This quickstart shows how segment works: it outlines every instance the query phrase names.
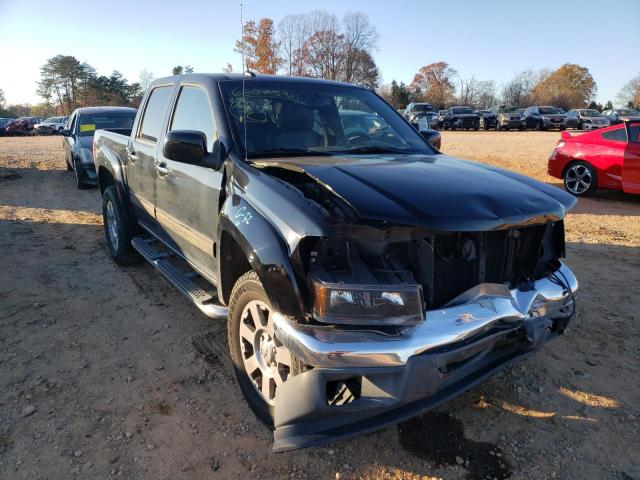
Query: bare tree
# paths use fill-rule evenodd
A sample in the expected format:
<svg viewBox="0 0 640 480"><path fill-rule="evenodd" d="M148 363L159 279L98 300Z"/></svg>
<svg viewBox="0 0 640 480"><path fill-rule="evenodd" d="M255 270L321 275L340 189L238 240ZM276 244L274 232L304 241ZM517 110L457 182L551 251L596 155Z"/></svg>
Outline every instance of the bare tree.
<svg viewBox="0 0 640 480"><path fill-rule="evenodd" d="M140 72L139 77L139 83L142 90L146 90L153 81L154 77L153 73L145 69L144 69Z"/></svg>
<svg viewBox="0 0 640 480"><path fill-rule="evenodd" d="M640 75L633 78L625 84L617 96L617 101L622 105L626 107L633 108L640 108Z"/></svg>
<svg viewBox="0 0 640 480"><path fill-rule="evenodd" d="M370 23L367 14L360 12L348 13L343 17L342 21L344 40L344 80L351 83L355 71L358 67L363 68L359 64L363 58L363 52L371 56L372 51L376 50L378 45L379 35L375 27Z"/></svg>

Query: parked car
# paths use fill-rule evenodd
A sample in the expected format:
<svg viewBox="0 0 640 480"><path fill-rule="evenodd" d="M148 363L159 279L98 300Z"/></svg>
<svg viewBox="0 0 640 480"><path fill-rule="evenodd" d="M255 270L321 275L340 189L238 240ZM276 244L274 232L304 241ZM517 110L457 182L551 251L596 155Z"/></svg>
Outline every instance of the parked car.
<svg viewBox="0 0 640 480"><path fill-rule="evenodd" d="M608 119L610 124L613 125L623 122L625 118L630 117L640 116L640 111L633 109L623 108L618 109L611 109L603 111L602 115Z"/></svg>
<svg viewBox="0 0 640 480"><path fill-rule="evenodd" d="M594 109L573 109L566 113L565 126L567 128L573 128L579 130L589 130L606 127L610 125L609 120L598 111Z"/></svg>
<svg viewBox="0 0 640 480"><path fill-rule="evenodd" d="M573 136L567 132L563 132L548 161L548 173L554 177L563 179L565 188L575 196L583 196L593 194L597 188L619 190L629 193L640 194L640 116L628 117L620 124Z"/></svg>
<svg viewBox="0 0 640 480"><path fill-rule="evenodd" d="M241 390L257 416L274 428L274 451L291 450L367 432L414 416L456 396L508 364L531 355L566 328L574 309L575 277L561 259L565 252L563 218L576 201L570 194L527 177L495 167L441 155L390 106L367 88L316 79L288 77L190 74L155 80L145 94L130 136L98 129L93 140L108 252L116 263L127 265L143 257L208 316L227 319L230 355ZM388 124L389 136L345 135L339 112L345 106L375 114Z"/></svg>
<svg viewBox="0 0 640 480"><path fill-rule="evenodd" d="M525 130L524 109L510 108L512 109L506 109L500 112L497 117L496 130L510 130L512 129Z"/></svg>
<svg viewBox="0 0 640 480"><path fill-rule="evenodd" d="M129 133L136 115L136 110L132 108L120 107L86 107L76 109L72 114L67 122L68 127L59 132L63 137L63 145L67 170L74 172L77 189L82 189L97 184L97 178L94 166L92 149L94 133L98 129L104 129Z"/></svg>
<svg viewBox="0 0 640 480"><path fill-rule="evenodd" d="M0 136L4 136L5 135L5 131L7 126L14 121L14 119L6 118L0 118Z"/></svg>
<svg viewBox="0 0 640 480"><path fill-rule="evenodd" d="M493 128L497 128L497 117L494 111L490 110L479 110L475 113L480 117L479 121L479 125L481 129L488 130Z"/></svg>
<svg viewBox="0 0 640 480"><path fill-rule="evenodd" d="M5 135L10 136L15 136L34 135L34 125L38 123L42 120L40 117L20 117L6 126L5 129Z"/></svg>
<svg viewBox="0 0 640 480"><path fill-rule="evenodd" d="M451 130L460 129L470 130L469 129L479 130L480 122L480 117L474 111L472 107L464 106L453 106L448 109L444 119L444 130L451 129Z"/></svg>
<svg viewBox="0 0 640 480"><path fill-rule="evenodd" d="M525 128L529 129L544 130L555 128L561 130L565 130L565 121L566 115L560 112L560 109L552 106L532 106L525 109L524 112Z"/></svg>
<svg viewBox="0 0 640 480"><path fill-rule="evenodd" d="M437 129L444 129L444 120L446 113L447 115L447 110L439 110L437 114Z"/></svg>
<svg viewBox="0 0 640 480"><path fill-rule="evenodd" d="M405 117L409 122L413 122L419 116L425 115L429 112L435 111L433 106L428 103L410 103L405 110Z"/></svg>
<svg viewBox="0 0 640 480"><path fill-rule="evenodd" d="M60 131L64 129L66 123L69 118L68 116L59 116L57 117L50 117L39 123L34 125L35 133L40 135L55 134L59 133Z"/></svg>

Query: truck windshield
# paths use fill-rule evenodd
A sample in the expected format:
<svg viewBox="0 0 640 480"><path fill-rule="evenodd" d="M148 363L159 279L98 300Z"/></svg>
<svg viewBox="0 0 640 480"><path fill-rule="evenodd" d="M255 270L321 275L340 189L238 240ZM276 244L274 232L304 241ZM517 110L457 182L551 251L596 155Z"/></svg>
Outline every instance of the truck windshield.
<svg viewBox="0 0 640 480"><path fill-rule="evenodd" d="M561 113L559 109L554 107L539 107L539 113L542 115L554 114L558 114Z"/></svg>
<svg viewBox="0 0 640 480"><path fill-rule="evenodd" d="M244 95L241 81L225 81L220 83L223 99L240 153L245 153L245 126L246 130L246 155L253 158L269 156L341 154L346 153L435 153L415 129L402 119L395 110L370 91L356 87L306 82L246 81Z"/></svg>
<svg viewBox="0 0 640 480"><path fill-rule="evenodd" d="M90 114L84 114L79 117L79 127L78 131L80 136L93 136L96 129L132 129L136 113L135 111L128 112L106 112Z"/></svg>
<svg viewBox="0 0 640 480"><path fill-rule="evenodd" d="M454 107L452 113L455 114L472 114L474 113L472 108L468 107L456 107L455 109Z"/></svg>

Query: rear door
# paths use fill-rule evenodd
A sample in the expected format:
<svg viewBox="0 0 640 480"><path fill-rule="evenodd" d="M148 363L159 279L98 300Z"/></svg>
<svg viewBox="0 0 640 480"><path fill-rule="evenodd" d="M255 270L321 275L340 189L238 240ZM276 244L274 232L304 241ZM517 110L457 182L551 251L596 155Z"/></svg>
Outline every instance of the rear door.
<svg viewBox="0 0 640 480"><path fill-rule="evenodd" d="M147 96L144 104L141 118L127 145L125 162L126 166L127 183L131 202L136 212L136 217L145 227L153 229L155 225L155 161L156 153L159 149L159 143L166 120L169 104L174 88L174 84L166 84L153 87Z"/></svg>
<svg viewBox="0 0 640 480"><path fill-rule="evenodd" d="M159 171L156 175L156 218L162 230L163 239L193 265L201 273L215 283L216 279L214 264L214 244L218 218L218 206L222 181L222 173L206 165L195 165L165 158L161 148L157 155ZM167 130L193 130L202 132L206 135L208 152L212 153L218 139L218 135L213 113L212 100L203 84L189 81L181 83L168 124Z"/></svg>
<svg viewBox="0 0 640 480"><path fill-rule="evenodd" d="M627 124L628 142L625 149L624 154L622 173L622 181L623 191L635 194L640 194L640 122L631 122Z"/></svg>

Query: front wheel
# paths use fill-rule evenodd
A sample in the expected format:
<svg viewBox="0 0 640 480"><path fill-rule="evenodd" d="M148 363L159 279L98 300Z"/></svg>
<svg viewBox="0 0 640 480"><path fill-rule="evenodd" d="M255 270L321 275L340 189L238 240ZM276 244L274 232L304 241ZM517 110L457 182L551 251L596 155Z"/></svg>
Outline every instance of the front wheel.
<svg viewBox="0 0 640 480"><path fill-rule="evenodd" d="M597 175L594 167L587 163L582 161L580 161L570 165L565 171L563 177L565 189L575 196L585 196L593 194L596 190L597 186Z"/></svg>
<svg viewBox="0 0 640 480"><path fill-rule="evenodd" d="M228 335L228 345L236 376L242 391L250 407L262 422L273 428L273 419L276 391L288 378L299 371L299 364L290 352L279 340L275 334L273 316L274 312L267 295L255 271L249 271L240 277L234 285L229 302Z"/></svg>
<svg viewBox="0 0 640 480"><path fill-rule="evenodd" d="M106 188L103 195L103 220L105 235L109 252L113 260L120 265L130 265L139 262L141 258L137 251L132 247L131 242L135 233L135 228L130 221L127 216L120 200L115 186L112 185Z"/></svg>

